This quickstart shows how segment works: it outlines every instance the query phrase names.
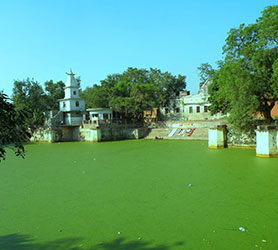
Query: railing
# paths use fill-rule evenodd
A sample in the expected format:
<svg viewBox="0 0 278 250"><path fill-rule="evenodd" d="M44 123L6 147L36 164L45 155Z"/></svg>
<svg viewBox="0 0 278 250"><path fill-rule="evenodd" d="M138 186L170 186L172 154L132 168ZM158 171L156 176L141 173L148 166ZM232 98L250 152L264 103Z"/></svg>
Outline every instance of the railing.
<svg viewBox="0 0 278 250"><path fill-rule="evenodd" d="M90 120L82 121L82 127L85 128L98 128L96 127L105 128L134 128L145 127L147 126L143 123L135 122L128 122L116 119L112 120L100 120L92 121Z"/></svg>

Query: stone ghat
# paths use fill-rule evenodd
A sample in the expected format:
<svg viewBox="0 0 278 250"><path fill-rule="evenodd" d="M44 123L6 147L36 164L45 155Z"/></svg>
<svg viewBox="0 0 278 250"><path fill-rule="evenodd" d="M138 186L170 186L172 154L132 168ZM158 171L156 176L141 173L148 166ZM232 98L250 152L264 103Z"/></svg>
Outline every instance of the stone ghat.
<svg viewBox="0 0 278 250"><path fill-rule="evenodd" d="M171 128L155 128L151 129L150 133L144 138L147 139L172 139L191 140L208 140L208 128L196 128L192 127L184 128L175 128L169 127Z"/></svg>
<svg viewBox="0 0 278 250"><path fill-rule="evenodd" d="M140 139L144 138L149 139L171 139L194 140L208 140L208 128L213 124L223 123L223 121L214 121L213 123L210 121L202 121L180 122L173 121L169 122L162 122L156 123L151 127L141 127L143 126L133 127L122 125L108 124L104 126L73 126L65 126L45 129L41 128L36 131L31 139L33 141L46 141L50 142L65 141L91 141L93 142L132 139Z"/></svg>
<svg viewBox="0 0 278 250"><path fill-rule="evenodd" d="M159 122L152 128L150 132L146 137L146 139L172 139L193 140L208 140L208 129L212 126L216 126L221 124L226 123L226 120L203 121L201 121L195 120L193 121L187 121L179 122L175 121Z"/></svg>

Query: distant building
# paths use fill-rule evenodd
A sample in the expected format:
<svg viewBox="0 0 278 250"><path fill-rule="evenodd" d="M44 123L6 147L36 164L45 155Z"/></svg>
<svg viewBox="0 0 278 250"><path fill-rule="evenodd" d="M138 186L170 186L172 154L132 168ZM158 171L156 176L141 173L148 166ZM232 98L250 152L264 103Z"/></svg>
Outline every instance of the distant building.
<svg viewBox="0 0 278 250"><path fill-rule="evenodd" d="M161 112L165 119L188 120L205 120L216 119L220 117L220 115L216 115L212 116L211 115L208 109L210 105L208 101L209 95L208 91L208 87L211 83L211 80L209 80L204 83L201 83L199 90L197 94L190 95L190 91L181 91L179 96L175 97L170 100L170 105L161 109Z"/></svg>
<svg viewBox="0 0 278 250"><path fill-rule="evenodd" d="M159 109L157 108L153 108L152 110L148 110L144 111L143 116L145 124L146 123L152 122L156 122L158 121Z"/></svg>
<svg viewBox="0 0 278 250"><path fill-rule="evenodd" d="M179 97L180 107L180 112L182 113L182 117L187 120L206 120L211 118L210 112L209 112L208 108L210 105L208 101L209 94L208 93L208 87L211 82L212 81L206 81L205 83L201 83L200 86L198 93L193 95L188 95L181 92Z"/></svg>
<svg viewBox="0 0 278 250"><path fill-rule="evenodd" d="M271 115L272 117L277 118L278 116L278 104L276 101L275 104L271 111Z"/></svg>

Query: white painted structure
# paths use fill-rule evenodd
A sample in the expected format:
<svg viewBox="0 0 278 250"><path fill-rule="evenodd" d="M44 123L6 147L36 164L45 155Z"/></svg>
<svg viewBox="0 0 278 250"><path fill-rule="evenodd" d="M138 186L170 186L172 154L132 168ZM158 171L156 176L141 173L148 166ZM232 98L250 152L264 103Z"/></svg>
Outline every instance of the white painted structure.
<svg viewBox="0 0 278 250"><path fill-rule="evenodd" d="M278 157L278 128L275 126L258 126L256 132L256 156L269 158L270 157Z"/></svg>
<svg viewBox="0 0 278 250"><path fill-rule="evenodd" d="M59 100L59 108L63 113L63 124L61 125L72 126L76 126L81 125L82 121L82 117L85 113L85 103L84 99L80 98L79 93L79 85L77 81L74 76L75 75L70 69L70 73L65 73L68 75L66 81L65 88L65 96L64 98Z"/></svg>
<svg viewBox="0 0 278 250"><path fill-rule="evenodd" d="M101 141L101 129L99 128L92 128L88 129L82 128L81 130L80 128L80 133L84 141L97 142Z"/></svg>
<svg viewBox="0 0 278 250"><path fill-rule="evenodd" d="M208 147L211 148L222 148L226 147L226 126L224 125L219 125L215 128L210 128L208 132Z"/></svg>
<svg viewBox="0 0 278 250"><path fill-rule="evenodd" d="M205 83L200 85L200 88L197 94L189 95L183 94L183 92L181 92L180 97L180 109L183 116L185 118L188 120L203 120L211 118L208 108L210 105L208 101L209 94L208 93L208 87L211 82L212 81L206 81Z"/></svg>
<svg viewBox="0 0 278 250"><path fill-rule="evenodd" d="M86 110L89 112L89 118L92 123L110 123L113 118L113 113L112 109L108 108L91 108Z"/></svg>
<svg viewBox="0 0 278 250"><path fill-rule="evenodd" d="M211 105L208 101L209 95L208 88L212 81L208 80L204 83L200 84L199 90L197 94L190 95L189 91L181 91L178 97L175 98L170 101L170 107L165 107L160 110L162 114L169 117L174 115L179 116L180 119L191 121L189 120L207 120L218 119L222 116L219 114L212 116L207 108Z"/></svg>

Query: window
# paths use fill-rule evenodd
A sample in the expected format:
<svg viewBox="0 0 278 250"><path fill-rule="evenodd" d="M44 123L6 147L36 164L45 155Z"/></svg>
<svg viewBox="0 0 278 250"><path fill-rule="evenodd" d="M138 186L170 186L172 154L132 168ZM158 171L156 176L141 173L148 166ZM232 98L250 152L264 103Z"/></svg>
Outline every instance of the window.
<svg viewBox="0 0 278 250"><path fill-rule="evenodd" d="M208 106L204 106L204 112L208 112Z"/></svg>
<svg viewBox="0 0 278 250"><path fill-rule="evenodd" d="M77 100L75 104L76 104L76 107L79 107L79 102Z"/></svg>
<svg viewBox="0 0 278 250"><path fill-rule="evenodd" d="M193 107L189 107L189 113L193 113Z"/></svg>
<svg viewBox="0 0 278 250"><path fill-rule="evenodd" d="M76 95L76 91L73 91L73 95Z"/></svg>
<svg viewBox="0 0 278 250"><path fill-rule="evenodd" d="M176 108L176 113L179 113L180 112L180 108Z"/></svg>
<svg viewBox="0 0 278 250"><path fill-rule="evenodd" d="M196 108L196 112L199 113L200 113L200 106L197 106Z"/></svg>
<svg viewBox="0 0 278 250"><path fill-rule="evenodd" d="M169 113L169 109L167 108L165 108L165 114L168 114Z"/></svg>
<svg viewBox="0 0 278 250"><path fill-rule="evenodd" d="M63 102L63 108L67 107L66 106L66 102Z"/></svg>
<svg viewBox="0 0 278 250"><path fill-rule="evenodd" d="M106 113L103 114L103 119L108 119L108 114Z"/></svg>

